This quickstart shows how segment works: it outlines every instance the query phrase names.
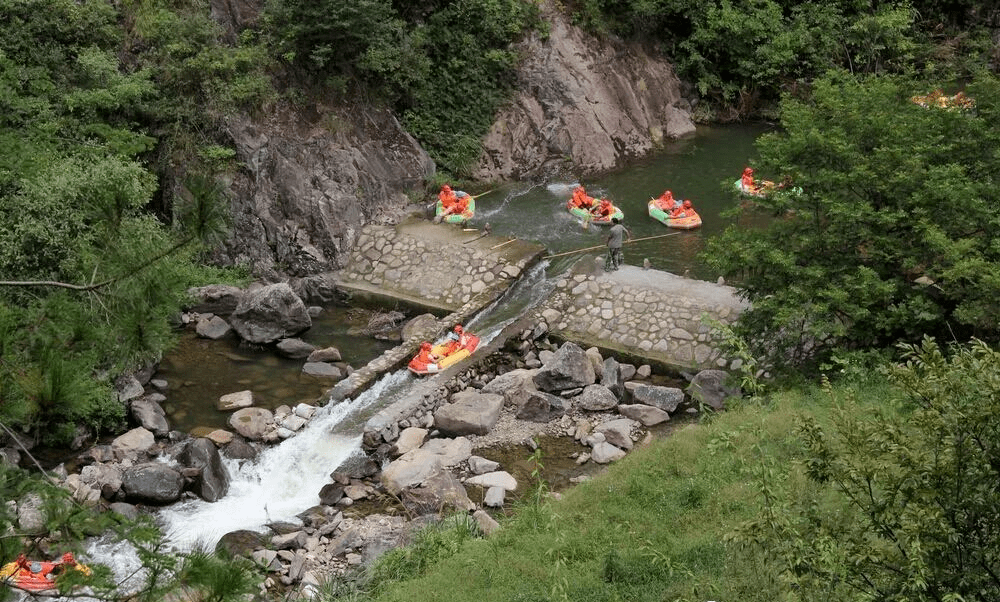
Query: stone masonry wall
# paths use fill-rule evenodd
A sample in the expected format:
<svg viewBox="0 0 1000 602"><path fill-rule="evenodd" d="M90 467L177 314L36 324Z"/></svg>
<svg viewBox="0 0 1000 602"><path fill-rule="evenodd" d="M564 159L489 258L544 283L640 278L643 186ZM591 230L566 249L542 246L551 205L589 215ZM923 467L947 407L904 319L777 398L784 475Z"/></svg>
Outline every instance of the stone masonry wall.
<svg viewBox="0 0 1000 602"><path fill-rule="evenodd" d="M684 369L737 369L740 359L723 357L722 338L703 318L727 324L735 321L748 304L737 297L735 289L724 285L685 278L666 272L625 265L616 272L605 273L592 258L583 258L571 272L559 280L542 313L554 334L585 347L591 345L609 349Z"/></svg>

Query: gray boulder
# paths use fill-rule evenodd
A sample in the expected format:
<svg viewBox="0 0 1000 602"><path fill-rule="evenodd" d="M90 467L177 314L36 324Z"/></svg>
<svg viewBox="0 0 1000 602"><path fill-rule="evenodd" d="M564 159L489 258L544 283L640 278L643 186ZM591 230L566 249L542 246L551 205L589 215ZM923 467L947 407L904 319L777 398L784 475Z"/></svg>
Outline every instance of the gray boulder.
<svg viewBox="0 0 1000 602"><path fill-rule="evenodd" d="M276 347L277 350L282 356L294 359L300 359L309 357L316 349L313 345L298 338L288 338L278 341Z"/></svg>
<svg viewBox="0 0 1000 602"><path fill-rule="evenodd" d="M169 426L165 416L165 412L161 406L149 396L137 398L132 400L129 407L132 416L140 426L151 432L155 435L161 436L166 435L169 431Z"/></svg>
<svg viewBox="0 0 1000 602"><path fill-rule="evenodd" d="M451 508L463 512L468 512L475 509L476 505L471 501L465 488L459 480L447 470L440 470L427 477L419 486L407 488L400 497L403 505L412 515L417 516L440 513L447 508Z"/></svg>
<svg viewBox="0 0 1000 602"><path fill-rule="evenodd" d="M603 385L597 384L593 384L587 386L574 401L575 405L582 409L590 411L600 411L612 409L618 405L618 399L610 389Z"/></svg>
<svg viewBox="0 0 1000 602"><path fill-rule="evenodd" d="M250 292L245 292L230 318L231 325L243 339L251 343L266 344L273 343L281 339L291 337L310 328L312 323L306 306L287 283L275 283Z"/></svg>
<svg viewBox="0 0 1000 602"><path fill-rule="evenodd" d="M228 491L230 481L228 473L222 463L221 457L214 443L206 438L197 438L190 441L184 448L178 456L178 461L185 466L198 469L199 473L192 486L192 490L203 499L209 502L214 502L225 496Z"/></svg>
<svg viewBox="0 0 1000 602"><path fill-rule="evenodd" d="M441 406L434 413L434 423L437 428L447 434L459 436L468 434L485 435L494 427L498 420L504 404L504 399L501 395L486 393L481 393L472 389L467 389L452 395L452 403Z"/></svg>
<svg viewBox="0 0 1000 602"><path fill-rule="evenodd" d="M155 504L165 504L174 502L178 500L183 490L184 479L180 472L163 463L157 462L151 462L129 467L124 470L122 487L128 499L140 502Z"/></svg>
<svg viewBox="0 0 1000 602"><path fill-rule="evenodd" d="M625 384L626 390L629 392L634 403L648 405L656 407L670 413L675 412L678 406L684 399L684 392L680 389L673 387L666 387L662 386L645 384L632 381Z"/></svg>
<svg viewBox="0 0 1000 602"><path fill-rule="evenodd" d="M263 408L250 407L239 409L230 416L229 423L232 428L240 435L250 441L262 439L268 426L273 421L273 414L270 410Z"/></svg>
<svg viewBox="0 0 1000 602"><path fill-rule="evenodd" d="M515 417L520 420L543 423L565 414L570 408L570 403L561 397L541 391L531 391L525 400L516 412Z"/></svg>
<svg viewBox="0 0 1000 602"><path fill-rule="evenodd" d="M643 404L623 404L618 406L619 413L646 426L652 426L669 420L669 414L663 410L655 407Z"/></svg>
<svg viewBox="0 0 1000 602"><path fill-rule="evenodd" d="M601 375L600 384L609 389L620 401L624 392L624 380L622 376L619 363L613 357L609 357L604 360L602 368Z"/></svg>
<svg viewBox="0 0 1000 602"><path fill-rule="evenodd" d="M596 382L596 375L591 360L579 346L571 342L566 342L555 353L553 357L540 368L533 378L533 382L539 390L548 392L585 387Z"/></svg>
<svg viewBox="0 0 1000 602"><path fill-rule="evenodd" d="M741 388L733 382L735 378L727 372L720 370L702 370L696 374L687 388L688 393L694 401L703 403L718 411L724 409L726 400L733 398L739 398L743 395Z"/></svg>
<svg viewBox="0 0 1000 602"><path fill-rule="evenodd" d="M233 329L225 319L215 315L206 315L200 317L195 326L195 330L199 337L215 340L226 338Z"/></svg>

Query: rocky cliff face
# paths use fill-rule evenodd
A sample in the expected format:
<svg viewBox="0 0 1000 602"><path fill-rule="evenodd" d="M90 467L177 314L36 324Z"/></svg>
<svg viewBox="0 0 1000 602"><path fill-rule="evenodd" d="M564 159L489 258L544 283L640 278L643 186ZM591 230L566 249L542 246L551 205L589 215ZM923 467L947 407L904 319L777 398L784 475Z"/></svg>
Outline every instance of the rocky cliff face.
<svg viewBox="0 0 1000 602"><path fill-rule="evenodd" d="M309 111L278 110L265 119L234 118L226 125L243 167L233 183L233 235L215 256L221 263L248 264L254 273L267 277L280 273L298 276L341 268L363 224L393 221L410 202L406 192L420 188L436 169L428 155L388 111L314 106Z"/></svg>
<svg viewBox="0 0 1000 602"><path fill-rule="evenodd" d="M362 224L393 221L409 203L407 192L420 188L436 169L428 155L388 111L316 105L305 107L280 107L265 115L233 117L226 126L244 169L232 181L234 227L232 236L215 254L220 263L248 265L255 274L274 280L281 275L301 276L341 268L356 240ZM672 66L632 46L594 39L571 25L552 3L545 1L542 10L551 24L549 36L524 40L521 50L524 56L516 99L500 114L484 142L484 152L474 176L483 180L508 180L534 177L556 171L581 175L617 168L627 159L644 156L665 140L693 133L694 126ZM258 18L262 0L211 0L212 15L232 38Z"/></svg>
<svg viewBox="0 0 1000 602"><path fill-rule="evenodd" d="M664 141L693 133L695 129L690 113L690 104L682 96L679 81L669 63L650 56L640 48L612 41L595 39L572 25L550 1L543 3L543 15L551 23L548 37L534 36L522 43L521 51L525 59L520 70L517 97L498 117L484 142L484 151L475 174L477 178L487 180L522 179L559 171L582 175L609 170L620 166L629 159L646 155Z"/></svg>

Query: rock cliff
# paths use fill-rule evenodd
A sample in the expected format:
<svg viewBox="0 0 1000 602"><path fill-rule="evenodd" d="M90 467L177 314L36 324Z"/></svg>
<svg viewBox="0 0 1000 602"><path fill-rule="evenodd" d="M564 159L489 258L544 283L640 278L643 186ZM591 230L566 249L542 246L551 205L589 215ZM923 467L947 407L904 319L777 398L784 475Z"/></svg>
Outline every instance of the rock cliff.
<svg viewBox="0 0 1000 602"><path fill-rule="evenodd" d="M225 126L243 167L232 182L233 235L214 255L219 263L247 265L254 274L270 279L311 274L342 268L363 224L393 222L409 203L407 193L421 188L436 170L431 159L388 110L328 105L317 102L304 106L281 106L258 114L231 118ZM554 4L545 0L541 8L551 27L547 36L534 35L521 43L523 57L516 98L501 112L484 142L484 150L474 177L494 181L530 178L557 171L581 176L620 167L626 160L646 155L665 140L693 133L694 126L671 64L646 54L641 48L591 37L572 25ZM211 0L211 13L231 38L258 19L262 0Z"/></svg>
<svg viewBox="0 0 1000 602"><path fill-rule="evenodd" d="M548 0L542 3L543 17L551 24L547 36L535 34L521 44L521 54L525 57L519 71L517 97L498 117L483 143L484 151L475 174L477 178L485 180L523 179L559 171L582 175L618 168L627 160L646 155L664 141L694 133L695 127L690 115L690 103L681 95L681 84L670 64L662 59L652 57L639 47L611 40L594 38L568 22L567 17Z"/></svg>
<svg viewBox="0 0 1000 602"><path fill-rule="evenodd" d="M410 203L406 193L421 187L436 171L430 157L387 110L338 108L315 105L307 111L276 110L267 118L234 117L226 126L243 167L233 183L233 235L217 252L216 259L224 263L249 265L253 273L265 276L281 273L298 276L341 268L347 254L353 247L361 225L396 220L399 210Z"/></svg>

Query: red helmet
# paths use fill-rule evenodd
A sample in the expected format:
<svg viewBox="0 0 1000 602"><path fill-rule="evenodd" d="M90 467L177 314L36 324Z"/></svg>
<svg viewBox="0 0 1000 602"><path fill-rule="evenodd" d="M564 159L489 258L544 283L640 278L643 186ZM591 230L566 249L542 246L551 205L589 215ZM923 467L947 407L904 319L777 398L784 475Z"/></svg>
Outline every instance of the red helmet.
<svg viewBox="0 0 1000 602"><path fill-rule="evenodd" d="M691 208L692 206L692 204L690 200L684 200L683 204L681 205L685 208Z"/></svg>
<svg viewBox="0 0 1000 602"><path fill-rule="evenodd" d="M463 332L463 327L460 325L456 325L454 328L454 332L460 334Z"/></svg>
<svg viewBox="0 0 1000 602"><path fill-rule="evenodd" d="M74 555L70 552L66 552L62 557L62 562L68 564L74 564L75 560Z"/></svg>
<svg viewBox="0 0 1000 602"><path fill-rule="evenodd" d="M752 174L753 171L751 167L746 167L743 172L745 174Z"/></svg>
<svg viewBox="0 0 1000 602"><path fill-rule="evenodd" d="M426 341L425 341L421 343L420 347L422 350L429 349L432 347L430 343Z"/></svg>
<svg viewBox="0 0 1000 602"><path fill-rule="evenodd" d="M451 189L450 185L449 184L445 184L442 186L442 190L450 191Z"/></svg>
<svg viewBox="0 0 1000 602"><path fill-rule="evenodd" d="M672 196L672 191L668 190L666 190L664 194L668 196Z"/></svg>

